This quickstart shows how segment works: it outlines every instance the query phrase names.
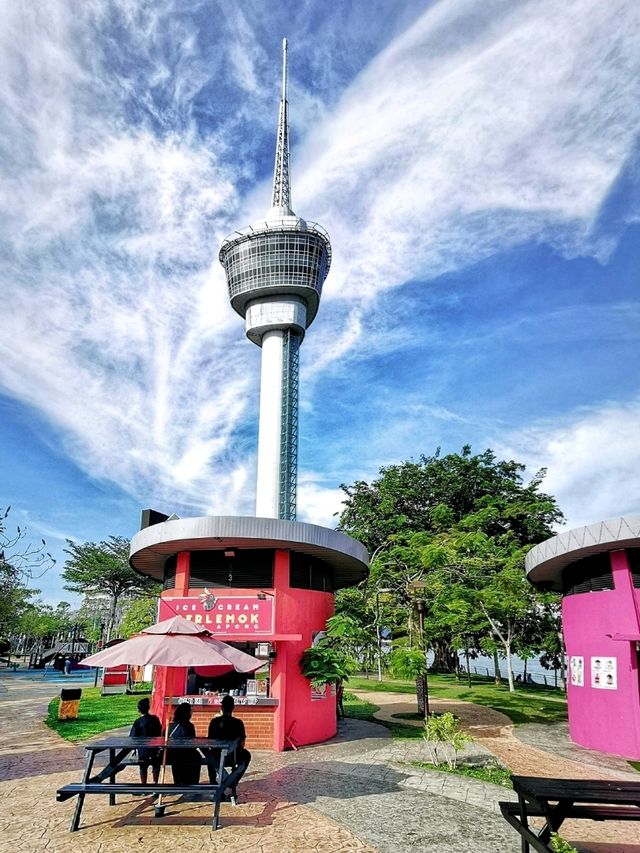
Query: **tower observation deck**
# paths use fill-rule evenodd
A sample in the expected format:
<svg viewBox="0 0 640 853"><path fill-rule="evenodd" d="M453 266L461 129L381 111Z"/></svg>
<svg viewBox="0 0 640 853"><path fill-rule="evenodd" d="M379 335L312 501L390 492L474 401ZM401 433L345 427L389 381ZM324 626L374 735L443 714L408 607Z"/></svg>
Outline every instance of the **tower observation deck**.
<svg viewBox="0 0 640 853"><path fill-rule="evenodd" d="M225 270L231 307L245 319L246 337L262 348L256 512L256 516L295 520L296 512L299 347L318 310L322 287L331 263L331 249L328 234L318 225L301 219L292 211L289 166L289 140L287 87L287 40L283 39L282 83L274 173L272 205L264 219L227 237L221 246L219 258Z"/></svg>

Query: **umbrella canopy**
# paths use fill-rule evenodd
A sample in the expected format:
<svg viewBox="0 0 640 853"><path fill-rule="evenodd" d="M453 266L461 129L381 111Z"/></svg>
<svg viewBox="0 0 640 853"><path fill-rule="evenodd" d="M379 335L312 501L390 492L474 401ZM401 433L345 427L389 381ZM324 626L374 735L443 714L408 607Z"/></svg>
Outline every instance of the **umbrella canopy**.
<svg viewBox="0 0 640 853"><path fill-rule="evenodd" d="M105 649L82 660L83 665L105 667L125 664L142 666L147 664L176 667L216 667L220 674L231 671L250 673L262 666L264 662L212 637L207 630L178 615L146 628L142 633L111 648Z"/></svg>

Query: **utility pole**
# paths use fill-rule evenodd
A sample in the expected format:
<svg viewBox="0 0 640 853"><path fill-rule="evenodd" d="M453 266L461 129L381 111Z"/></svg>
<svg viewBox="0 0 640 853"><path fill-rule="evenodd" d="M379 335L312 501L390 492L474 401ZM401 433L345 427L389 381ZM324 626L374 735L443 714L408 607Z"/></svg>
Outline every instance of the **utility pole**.
<svg viewBox="0 0 640 853"><path fill-rule="evenodd" d="M377 647L377 660L378 682L382 682L382 642L380 618L379 605L379 595L383 593L388 593L392 591L388 588L377 589L375 594L376 606L376 625Z"/></svg>
<svg viewBox="0 0 640 853"><path fill-rule="evenodd" d="M425 659L425 669L422 684L423 703L425 718L426 720L430 714L429 703L427 669L427 649L424 632L424 619L426 608L426 603L424 599L417 599L416 604L419 620L419 628Z"/></svg>

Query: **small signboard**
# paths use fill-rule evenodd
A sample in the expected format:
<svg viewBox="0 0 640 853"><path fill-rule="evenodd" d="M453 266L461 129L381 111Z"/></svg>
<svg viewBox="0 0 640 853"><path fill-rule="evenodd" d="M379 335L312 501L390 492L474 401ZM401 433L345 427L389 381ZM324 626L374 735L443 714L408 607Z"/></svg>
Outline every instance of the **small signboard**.
<svg viewBox="0 0 640 853"><path fill-rule="evenodd" d="M617 690L617 659L614 657L591 657L591 687L596 689Z"/></svg>
<svg viewBox="0 0 640 853"><path fill-rule="evenodd" d="M570 681L572 685L580 687L584 686L584 656L570 656Z"/></svg>
<svg viewBox="0 0 640 853"><path fill-rule="evenodd" d="M325 700L327 697L327 686L326 684L321 687L316 687L313 685L311 685L311 701Z"/></svg>
<svg viewBox="0 0 640 853"><path fill-rule="evenodd" d="M230 637L252 637L258 635L272 635L274 631L274 599L270 597L262 600L254 596L218 596L208 591L197 597L184 597L160 598L159 613L159 620L169 619L176 614L205 627L212 635Z"/></svg>

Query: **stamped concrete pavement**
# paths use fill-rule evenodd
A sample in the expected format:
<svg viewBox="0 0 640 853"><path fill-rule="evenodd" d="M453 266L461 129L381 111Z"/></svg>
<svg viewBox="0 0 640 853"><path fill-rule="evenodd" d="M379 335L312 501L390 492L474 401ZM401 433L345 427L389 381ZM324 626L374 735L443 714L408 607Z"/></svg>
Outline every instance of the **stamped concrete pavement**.
<svg viewBox="0 0 640 853"><path fill-rule="evenodd" d="M328 743L283 754L257 753L242 786L242 803L237 807L222 805L222 829L213 834L210 829L212 804L174 800L161 820L154 819L150 799L124 797L114 808L107 805L107 797L87 797L80 831L71 835L67 830L75 802L55 803L55 789L80 777L83 761L82 748L68 744L42 724L48 700L57 692L52 685L17 679L2 679L9 691L0 695L0 850L4 853L27 853L44 850L54 853L78 853L90 850L98 853L207 851L281 853L353 851L395 853L450 851L454 853L517 853L517 837L497 813L497 800L510 792L450 775L416 770L410 763L418 754L421 744L393 741L381 726L352 720L345 721L337 738ZM126 771L135 780L135 768Z"/></svg>

